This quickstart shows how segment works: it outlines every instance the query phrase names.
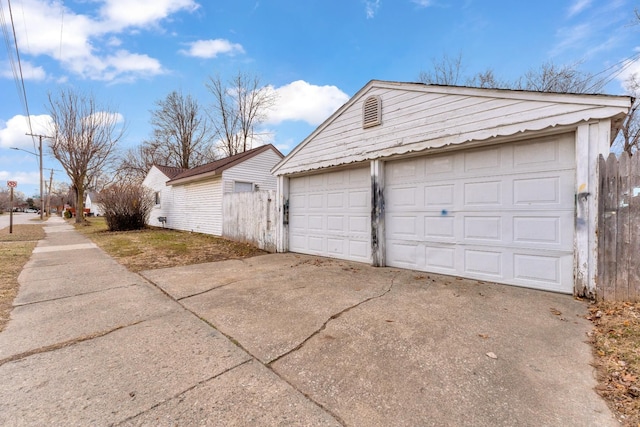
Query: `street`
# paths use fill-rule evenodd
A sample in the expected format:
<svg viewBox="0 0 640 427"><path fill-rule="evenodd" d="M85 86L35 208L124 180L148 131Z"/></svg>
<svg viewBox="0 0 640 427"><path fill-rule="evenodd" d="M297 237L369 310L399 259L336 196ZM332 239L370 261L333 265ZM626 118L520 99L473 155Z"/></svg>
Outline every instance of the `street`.
<svg viewBox="0 0 640 427"><path fill-rule="evenodd" d="M13 225L24 224L31 224L38 223L34 220L39 220L39 215L36 213L30 213L14 212L13 217ZM0 230L10 226L10 213L5 211L0 217Z"/></svg>

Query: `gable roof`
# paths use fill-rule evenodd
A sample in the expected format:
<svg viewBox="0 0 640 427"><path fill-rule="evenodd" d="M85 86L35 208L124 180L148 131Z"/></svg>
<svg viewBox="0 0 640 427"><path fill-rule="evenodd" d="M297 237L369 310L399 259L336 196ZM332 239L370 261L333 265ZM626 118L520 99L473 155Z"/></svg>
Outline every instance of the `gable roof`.
<svg viewBox="0 0 640 427"><path fill-rule="evenodd" d="M184 170L171 178L167 183L167 185L181 184L193 181L212 177L220 174L225 170L237 165L254 157L266 151L271 150L275 152L281 159L285 156L271 144L267 144L250 150L203 165L190 169Z"/></svg>
<svg viewBox="0 0 640 427"><path fill-rule="evenodd" d="M154 164L153 166L154 166L166 176L171 179L173 178L184 171L186 170L183 168L168 166Z"/></svg>
<svg viewBox="0 0 640 427"><path fill-rule="evenodd" d="M578 123L593 120L612 119L612 134L616 133L631 105L633 99L628 96L564 94L502 89L490 89L372 80L309 135L270 171L276 175L290 174L421 151L469 142L484 141L498 137L510 137L530 131L554 130L567 132L576 128ZM382 98L382 125L362 129L362 104L371 94Z"/></svg>
<svg viewBox="0 0 640 427"><path fill-rule="evenodd" d="M98 203L101 201L100 194L100 193L93 191L89 191L91 192L87 192L87 194L85 200L88 199L93 203Z"/></svg>

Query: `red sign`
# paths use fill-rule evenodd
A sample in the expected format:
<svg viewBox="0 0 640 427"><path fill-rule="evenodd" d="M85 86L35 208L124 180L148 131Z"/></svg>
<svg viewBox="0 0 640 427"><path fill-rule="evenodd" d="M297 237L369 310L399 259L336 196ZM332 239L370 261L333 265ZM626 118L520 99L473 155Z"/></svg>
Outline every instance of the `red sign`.
<svg viewBox="0 0 640 427"><path fill-rule="evenodd" d="M17 181L7 181L8 188L9 187L13 188L17 187Z"/></svg>

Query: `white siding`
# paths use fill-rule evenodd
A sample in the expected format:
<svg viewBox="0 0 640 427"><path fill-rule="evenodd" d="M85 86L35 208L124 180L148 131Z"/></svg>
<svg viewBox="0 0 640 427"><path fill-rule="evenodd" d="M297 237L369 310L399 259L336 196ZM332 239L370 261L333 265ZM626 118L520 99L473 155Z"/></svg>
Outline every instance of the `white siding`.
<svg viewBox="0 0 640 427"><path fill-rule="evenodd" d="M201 181L190 184L172 186L171 210L167 215L167 227L175 229L222 236L222 187L220 178L214 178L209 180Z"/></svg>
<svg viewBox="0 0 640 427"><path fill-rule="evenodd" d="M171 192L171 188L165 184L170 179L156 167L152 166L142 184L153 192L160 192L160 204L153 207L147 222L149 225L160 227L163 225L158 221L158 217L163 216L168 216L171 212L171 205L170 200L172 197Z"/></svg>
<svg viewBox="0 0 640 427"><path fill-rule="evenodd" d="M322 125L291 153L274 171L277 175L294 173L351 163L471 141L485 140L492 137L513 135L524 131L536 131L552 127L567 125L574 126L581 121L611 117L624 114L628 107L628 98L619 97L564 95L425 86L392 84L381 82L374 82L367 86L331 118ZM382 125L362 129L362 102L371 95L379 96L382 100Z"/></svg>
<svg viewBox="0 0 640 427"><path fill-rule="evenodd" d="M277 185L275 176L269 172L282 158L272 150L267 150L227 170L223 171L222 175L224 182L224 192L227 193L233 192L233 181L248 182L258 184L259 190L276 190Z"/></svg>

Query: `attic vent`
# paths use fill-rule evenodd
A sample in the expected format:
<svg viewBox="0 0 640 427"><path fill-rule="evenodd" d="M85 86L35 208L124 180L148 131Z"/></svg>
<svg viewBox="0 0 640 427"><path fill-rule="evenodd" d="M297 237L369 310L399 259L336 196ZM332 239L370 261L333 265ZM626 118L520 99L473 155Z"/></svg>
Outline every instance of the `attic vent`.
<svg viewBox="0 0 640 427"><path fill-rule="evenodd" d="M381 124L381 98L378 96L370 96L364 101L363 108L363 128L373 127Z"/></svg>

